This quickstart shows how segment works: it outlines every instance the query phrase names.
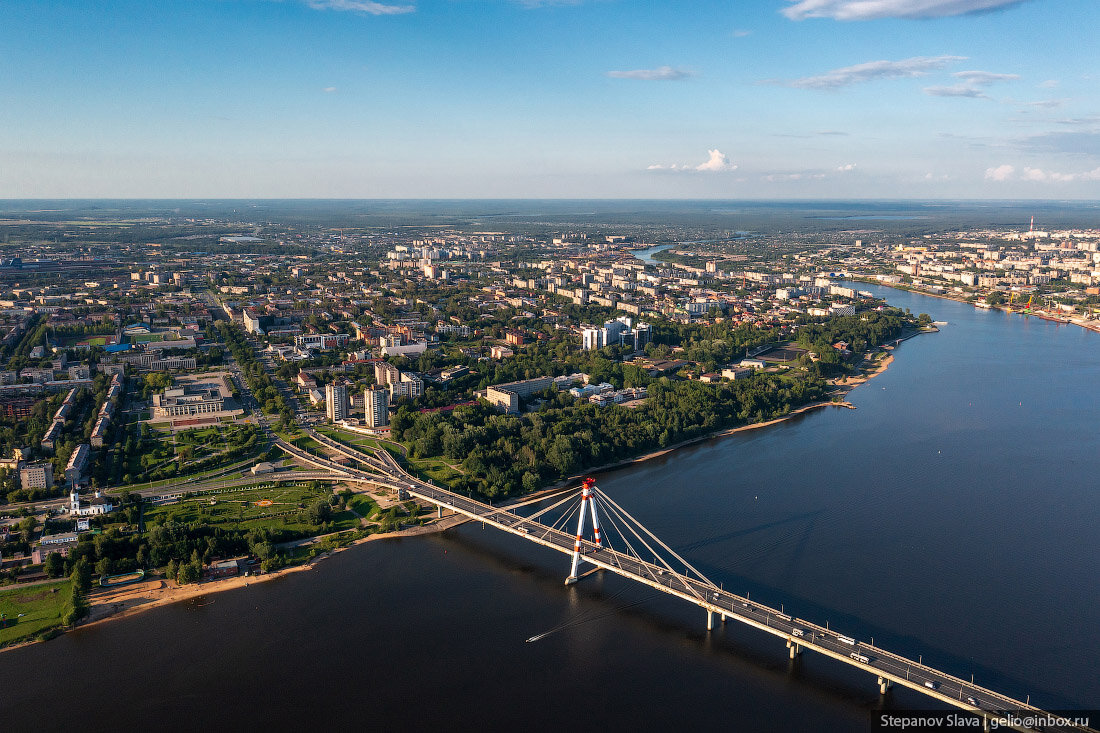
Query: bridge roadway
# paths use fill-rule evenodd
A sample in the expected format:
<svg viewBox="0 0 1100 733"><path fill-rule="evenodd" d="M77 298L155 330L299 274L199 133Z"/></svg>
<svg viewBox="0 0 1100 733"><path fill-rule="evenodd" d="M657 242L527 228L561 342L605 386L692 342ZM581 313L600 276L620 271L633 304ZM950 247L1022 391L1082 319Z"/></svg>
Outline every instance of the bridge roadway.
<svg viewBox="0 0 1100 733"><path fill-rule="evenodd" d="M738 621L785 640L792 658L807 648L876 676L882 693L895 683L952 706L980 716L988 722L1006 712L1045 716L1042 710L907 658L855 639L840 632L789 616L776 609L626 554L582 540L582 558L591 564L700 606L707 611L708 629L712 626L713 614ZM417 479L397 467L403 488L413 496L571 556L574 550L575 536L514 514L510 509L496 508ZM1077 726L1049 727L1043 730L1091 730ZM1000 725L1019 730L1031 730L1022 726Z"/></svg>
<svg viewBox="0 0 1100 733"><path fill-rule="evenodd" d="M830 629L788 615L778 610L698 580L606 547L597 547L592 541L582 540L582 555L586 562L699 606L707 611L708 629L712 627L715 613L723 620L732 619L785 640L792 658L807 648L876 676L881 692L896 684L990 720L1008 712L1043 717L1045 711L1014 699ZM496 508L420 480L406 472L388 451L382 450L373 455L354 449L319 433L308 431L315 442L371 468L367 471L346 467L276 438L275 442L287 453L321 470L294 473L293 479L326 479L375 484L405 491L416 498L463 515L570 556L574 550L575 536L517 515L511 509ZM291 476L257 476L251 481L288 480ZM1043 730L1092 730L1078 726L1048 727ZM1018 730L1031 730L1023 726L1000 725Z"/></svg>

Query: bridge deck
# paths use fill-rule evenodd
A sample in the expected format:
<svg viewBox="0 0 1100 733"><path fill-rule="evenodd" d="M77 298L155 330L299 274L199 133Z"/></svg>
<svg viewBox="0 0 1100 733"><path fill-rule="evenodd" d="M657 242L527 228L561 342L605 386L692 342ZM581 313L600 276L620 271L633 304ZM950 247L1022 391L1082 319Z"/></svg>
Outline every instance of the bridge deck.
<svg viewBox="0 0 1100 733"><path fill-rule="evenodd" d="M582 539L582 555L586 562L700 606L704 610L735 620L785 640L795 651L810 649L879 677L877 681L900 685L945 703L992 720L1007 712L1046 716L1043 710L846 635L788 615L779 610L615 550ZM408 491L413 497L440 506L567 555L573 555L575 536L514 514L510 509L496 508L412 477L385 449L373 456L310 430L315 441L370 468L370 472L341 465L276 439L282 450L314 466L336 473L340 480L370 483ZM1063 730L1093 730L1071 726ZM1030 729L1002 724L1019 730Z"/></svg>
<svg viewBox="0 0 1100 733"><path fill-rule="evenodd" d="M798 649L810 649L889 681L961 709L986 717L997 717L1006 712L1044 715L1040 709L894 653L860 641L839 632L785 614L781 611L623 553L582 540L582 557L589 563L695 604L710 612L720 614L781 638ZM499 509L421 481L401 471L408 491L416 498L441 506L568 555L573 553L575 536L514 514L509 510ZM1078 726L1066 730L1082 730Z"/></svg>

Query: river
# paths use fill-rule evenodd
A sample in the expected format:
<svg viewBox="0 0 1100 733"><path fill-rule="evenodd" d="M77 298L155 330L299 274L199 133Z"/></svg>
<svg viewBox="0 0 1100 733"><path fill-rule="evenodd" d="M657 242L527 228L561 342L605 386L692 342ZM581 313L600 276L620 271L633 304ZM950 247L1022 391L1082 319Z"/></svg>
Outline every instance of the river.
<svg viewBox="0 0 1100 733"><path fill-rule="evenodd" d="M1100 381L1100 336L1080 329L898 291L858 285L949 325L901 344L888 371L848 395L858 410L820 409L779 425L713 440L597 477L603 490L712 579L796 616L831 626L987 686L1049 708L1099 706L1100 680L1093 664L1100 654L1100 547L1095 539L1100 520L1100 432L1096 428L1096 388ZM707 635L703 611L600 573L566 588L567 558L503 533L469 524L441 535L373 542L337 555L308 572L66 634L52 641L0 654L0 717L14 730L55 730L79 722L81 729L284 730L346 725L370 729L547 731L589 725L604 731L691 729L871 731L878 710L933 706L928 699L900 688L881 699L871 677L811 653L791 663L781 642L732 622ZM524 639L571 622L534 644Z"/></svg>

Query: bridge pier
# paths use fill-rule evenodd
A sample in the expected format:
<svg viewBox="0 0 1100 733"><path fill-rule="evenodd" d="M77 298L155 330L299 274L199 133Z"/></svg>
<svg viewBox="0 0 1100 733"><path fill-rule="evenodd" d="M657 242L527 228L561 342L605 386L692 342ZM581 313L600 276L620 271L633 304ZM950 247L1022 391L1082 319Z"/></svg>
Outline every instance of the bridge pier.
<svg viewBox="0 0 1100 733"><path fill-rule="evenodd" d="M799 645L791 640L787 640L787 646L789 650L789 658L793 660L796 656L801 654L803 650Z"/></svg>
<svg viewBox="0 0 1100 733"><path fill-rule="evenodd" d="M886 694L888 690L892 687L892 681L886 679L880 676L878 678L878 682L880 694Z"/></svg>
<svg viewBox="0 0 1100 733"><path fill-rule="evenodd" d="M437 518L442 520L443 516L443 510L442 505L437 505Z"/></svg>
<svg viewBox="0 0 1100 733"><path fill-rule="evenodd" d="M713 612L709 610L707 612L707 630L709 631L713 630L714 626L713 617Z"/></svg>

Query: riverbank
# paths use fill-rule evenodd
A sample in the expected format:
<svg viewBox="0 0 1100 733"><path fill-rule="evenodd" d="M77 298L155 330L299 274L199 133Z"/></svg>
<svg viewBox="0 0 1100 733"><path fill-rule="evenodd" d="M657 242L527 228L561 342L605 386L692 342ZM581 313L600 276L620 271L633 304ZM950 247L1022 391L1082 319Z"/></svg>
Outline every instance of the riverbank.
<svg viewBox="0 0 1100 733"><path fill-rule="evenodd" d="M166 605L197 599L207 602L207 597L228 591L270 581L295 573L311 570L316 563L354 546L377 540L427 535L441 532L472 520L464 515L450 515L423 525L419 525L394 532L371 534L321 554L303 564L253 576L239 576L182 585L167 579L154 579L115 588L95 589L89 593L89 613L75 628L82 629L129 617ZM554 493L556 489L549 488L518 498L508 504L526 504ZM42 639L30 639L0 648L0 653L40 642ZM56 629L59 634L73 629Z"/></svg>
<svg viewBox="0 0 1100 733"><path fill-rule="evenodd" d="M831 382L830 400L817 402L802 406L783 416L771 420L715 431L679 442L661 450L587 469L583 472L570 477L553 485L551 489L563 488L587 476L620 468L665 456L681 448L709 440L767 427L789 420L797 416L820 408L831 407L839 407L849 409L857 409L855 405L840 399L854 389L884 372L894 360L892 352L895 347L882 346L882 353L886 354L869 369L856 376L846 378L843 382ZM936 331L918 331L899 340L906 340L922 333L930 333Z"/></svg>
<svg viewBox="0 0 1100 733"><path fill-rule="evenodd" d="M84 628L131 616L165 605L201 598L312 569L315 563L354 546L381 539L423 535L441 532L471 520L463 515L451 515L426 524L390 533L369 535L323 553L303 564L255 576L208 580L182 586L168 579L155 579L116 588L95 590L89 595L90 612L78 628ZM894 359L893 346L884 346L861 362L861 374L830 383L829 399L801 406L785 415L767 421L714 431L635 457L595 467L534 493L515 498L501 507L531 503L572 485L583 477L658 458L690 445L751 430L766 428L820 408L833 407L856 409L855 405L841 399L852 390L886 371ZM0 652L31 644L38 640L29 641L2 648ZM910 338L926 331L919 331L904 337Z"/></svg>
<svg viewBox="0 0 1100 733"><path fill-rule="evenodd" d="M1004 305L991 305L983 308L978 306L972 301L958 295L940 294L909 288L901 287L871 279L848 277L844 279L855 282L889 288L901 292L953 301L969 305L979 310L994 310L1029 317L1033 316L1040 319L1066 325L1074 325L1093 332L1100 333L1100 320L1076 319L1058 314L1052 314L1045 311L1027 312L1018 311Z"/></svg>

